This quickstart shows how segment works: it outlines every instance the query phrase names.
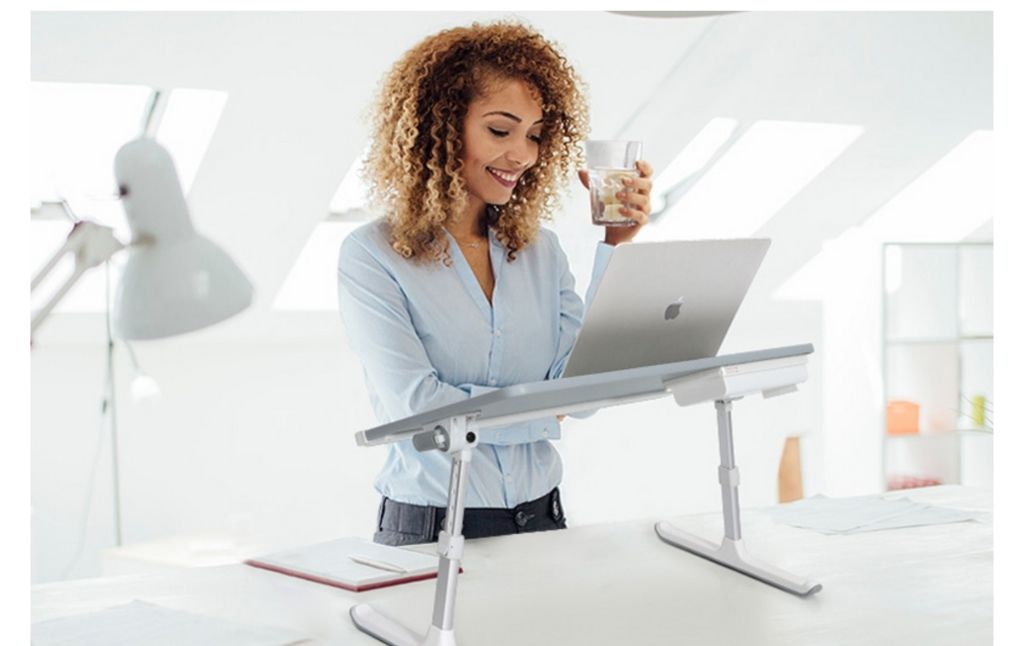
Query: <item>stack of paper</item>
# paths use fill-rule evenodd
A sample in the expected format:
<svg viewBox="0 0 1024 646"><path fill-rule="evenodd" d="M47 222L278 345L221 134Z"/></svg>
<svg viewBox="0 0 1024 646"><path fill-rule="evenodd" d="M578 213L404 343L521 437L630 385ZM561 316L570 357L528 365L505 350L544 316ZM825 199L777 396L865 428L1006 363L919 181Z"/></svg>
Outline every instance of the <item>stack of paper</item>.
<svg viewBox="0 0 1024 646"><path fill-rule="evenodd" d="M821 495L766 510L778 522L827 534L844 534L898 528L959 522L977 519L977 514L972 512L934 506L905 499L886 499L879 496L868 496L832 499Z"/></svg>
<svg viewBox="0 0 1024 646"><path fill-rule="evenodd" d="M33 646L180 646L286 646L308 641L303 635L287 630L243 624L231 621L165 608L138 601L127 604L85 614L39 622L33 625L31 640Z"/></svg>

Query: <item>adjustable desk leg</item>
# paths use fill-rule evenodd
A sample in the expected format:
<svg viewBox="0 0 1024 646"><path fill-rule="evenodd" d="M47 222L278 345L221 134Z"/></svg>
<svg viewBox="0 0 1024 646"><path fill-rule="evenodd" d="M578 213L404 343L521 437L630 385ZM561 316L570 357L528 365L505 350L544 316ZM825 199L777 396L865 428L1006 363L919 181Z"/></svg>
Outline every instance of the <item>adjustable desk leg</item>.
<svg viewBox="0 0 1024 646"><path fill-rule="evenodd" d="M464 512L465 482L469 461L472 455L472 449L464 449L453 456L448 507L444 523L444 529L440 535L438 548L440 556L438 580L436 588L432 624L429 630L424 644L435 645L455 646L454 625L454 613L457 582L463 552L464 540L462 529Z"/></svg>
<svg viewBox="0 0 1024 646"><path fill-rule="evenodd" d="M432 622L425 636L409 629L372 608L369 604L360 604L352 607L349 614L357 628L384 643L393 646L456 646L454 630L454 613L457 582L464 546L462 531L465 496L465 483L473 448L463 448L452 454L452 466L447 510L443 529L438 540L439 569L436 587Z"/></svg>
<svg viewBox="0 0 1024 646"><path fill-rule="evenodd" d="M720 456L719 479L722 491L724 534L721 544L717 545L665 522L656 522L655 531L663 541L784 590L803 596L818 592L822 586L818 583L801 578L748 555L742 539L738 494L739 474L734 457L731 412L732 404L731 400L717 400L715 404L717 412Z"/></svg>

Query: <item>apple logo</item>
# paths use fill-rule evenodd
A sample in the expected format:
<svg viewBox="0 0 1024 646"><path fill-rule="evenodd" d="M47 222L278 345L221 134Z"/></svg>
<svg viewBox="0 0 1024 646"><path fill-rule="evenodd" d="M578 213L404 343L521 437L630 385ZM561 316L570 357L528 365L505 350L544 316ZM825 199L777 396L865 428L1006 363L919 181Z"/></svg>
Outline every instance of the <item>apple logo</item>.
<svg viewBox="0 0 1024 646"><path fill-rule="evenodd" d="M681 296L666 308L664 315L665 320L671 320L677 318L679 314L685 298Z"/></svg>

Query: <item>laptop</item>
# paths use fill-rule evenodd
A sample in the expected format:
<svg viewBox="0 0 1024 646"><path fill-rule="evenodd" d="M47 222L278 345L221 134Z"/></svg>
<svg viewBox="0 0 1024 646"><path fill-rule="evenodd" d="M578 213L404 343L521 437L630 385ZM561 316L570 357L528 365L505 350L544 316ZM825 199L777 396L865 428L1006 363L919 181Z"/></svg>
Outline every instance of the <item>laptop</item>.
<svg viewBox="0 0 1024 646"><path fill-rule="evenodd" d="M716 355L770 244L769 239L735 239L633 243L616 246L585 317L563 375L569 377L711 357Z"/></svg>

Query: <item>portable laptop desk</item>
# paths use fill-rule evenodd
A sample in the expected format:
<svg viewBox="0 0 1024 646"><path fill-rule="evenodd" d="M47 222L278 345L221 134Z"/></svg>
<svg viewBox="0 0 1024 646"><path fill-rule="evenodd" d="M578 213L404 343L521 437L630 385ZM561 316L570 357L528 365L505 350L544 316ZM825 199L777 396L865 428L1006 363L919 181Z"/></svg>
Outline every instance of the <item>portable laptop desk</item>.
<svg viewBox="0 0 1024 646"><path fill-rule="evenodd" d="M478 437L478 430L546 416L592 410L672 395L680 407L714 400L717 413L720 454L719 479L723 500L724 536L719 546L661 521L654 528L663 541L797 595L806 596L821 590L821 584L793 575L748 555L742 539L738 498L739 473L734 460L731 414L732 402L759 392L766 398L794 392L807 378L807 358L814 346L806 344L512 386L356 433L357 445L374 446L411 439L417 451L439 450L453 456L447 511L438 541L439 567L432 622L425 635L411 630L363 603L350 608L350 618L360 630L392 646L455 646L454 619L456 584L464 547L462 532L466 475Z"/></svg>

